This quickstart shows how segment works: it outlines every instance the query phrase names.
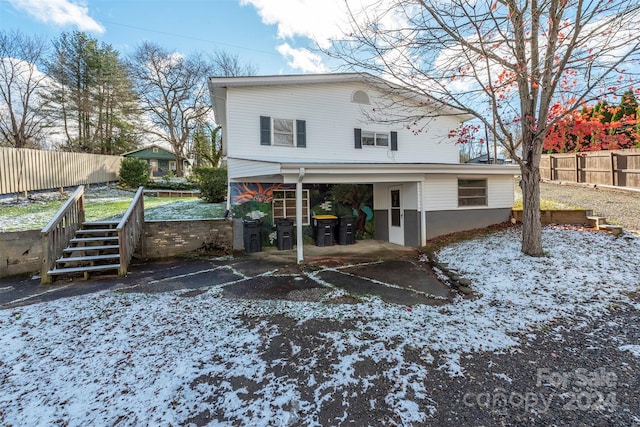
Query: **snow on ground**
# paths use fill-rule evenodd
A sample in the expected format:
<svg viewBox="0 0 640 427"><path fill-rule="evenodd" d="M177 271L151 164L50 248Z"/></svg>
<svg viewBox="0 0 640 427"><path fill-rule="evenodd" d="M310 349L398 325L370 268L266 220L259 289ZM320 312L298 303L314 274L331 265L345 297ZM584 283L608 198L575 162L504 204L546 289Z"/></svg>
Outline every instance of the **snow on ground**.
<svg viewBox="0 0 640 427"><path fill-rule="evenodd" d="M0 195L0 232L6 232L32 230L40 230L49 222L57 210L68 198L74 189L70 189L65 194L58 191L43 191L30 193L28 200L22 197L17 201L14 195ZM203 200L189 200L167 203L165 198L145 196L145 219L149 221L161 220L209 219L223 217L225 212L225 203L208 203ZM111 186L92 186L85 191L85 203L88 209L88 220L106 219L100 213L100 209L92 209L97 205L103 203L122 203L124 207L131 201L134 193ZM2 215L2 206L17 206L30 207L29 212L17 216L13 215ZM51 207L51 202L59 202L56 208ZM120 218L124 211L116 217Z"/></svg>
<svg viewBox="0 0 640 427"><path fill-rule="evenodd" d="M520 345L516 333L536 331L555 318L599 318L610 306L623 302L640 307L624 293L639 290L638 239L615 238L607 234L546 227L543 236L547 256L533 259L520 253L519 230L513 229L445 247L439 255L440 260L458 268L481 296L477 299L458 299L446 306L398 306L367 297L356 304L338 304L266 300L254 301L223 298L221 286L213 286L200 295L186 297L183 291L159 294L105 292L0 311L0 409L0 421L4 424L27 425L78 424L89 425L139 424L164 425L186 423L195 413L222 411L224 417L243 425L268 425L276 419L284 426L291 422L319 426L318 413L333 400L349 403L346 389L353 386L365 393L379 380L390 388L385 400L401 424L422 423L439 408L429 404L429 391L423 386L431 368L444 370L452 376L466 375L460 361L465 354L478 351L511 352ZM299 325L318 320L329 323L344 322L351 327L320 333L322 349L302 349L291 340L289 361L271 357L266 348L287 333L272 319L287 318ZM356 374L357 365L365 359L390 368L374 370L365 378ZM302 379L274 374L273 368L283 364ZM317 369L322 353L331 354L332 365L327 369ZM638 346L632 343L617 349L637 354ZM445 364L434 364L435 354L444 355ZM405 356L410 352L420 354L419 361ZM313 386L312 397L302 391Z"/></svg>

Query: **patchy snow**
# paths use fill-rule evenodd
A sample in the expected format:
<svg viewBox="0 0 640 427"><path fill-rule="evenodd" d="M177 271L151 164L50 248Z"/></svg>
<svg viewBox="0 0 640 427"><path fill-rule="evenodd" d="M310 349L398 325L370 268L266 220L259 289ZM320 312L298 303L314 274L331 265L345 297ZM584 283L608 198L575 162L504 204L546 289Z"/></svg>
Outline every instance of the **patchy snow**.
<svg viewBox="0 0 640 427"><path fill-rule="evenodd" d="M481 296L476 299L457 298L452 304L441 306L418 305L410 308L386 303L374 297L363 298L356 305L274 300L235 300L221 297L223 285L211 286L205 293L188 297L180 296L184 291L156 294L104 292L0 311L0 412L2 424L29 425L66 424L104 425L125 424L170 425L190 423L190 417L208 410L241 425L301 424L319 426L318 412L332 402L342 402L345 410L334 421L347 416L351 388L361 389L367 406L375 407L376 402L365 397L367 389L382 379L389 388L384 402L393 410L399 424L425 423L438 409L435 402L430 406L430 391L424 387L429 365L455 376L465 375L462 358L465 354L479 351L510 352L519 345L519 333L530 333L559 317L600 318L610 305L623 302L638 306L626 293L639 291L638 258L640 240L617 239L607 234L546 227L542 235L548 256L533 259L520 253L519 231L513 229L445 247L439 254L440 261L456 266ZM301 326L310 321L345 322L345 329L328 331L317 337L323 343L319 349L304 349L286 337L273 318L286 318ZM386 368L372 370L366 378L357 372L357 365L365 359ZM290 358L272 357L268 346L279 339ZM285 364L304 380L274 373L273 368ZM316 368L327 352L334 364L322 371ZM312 397L303 398L302 388L313 386ZM637 355L637 344L618 347ZM433 363L436 356L445 362L438 367Z"/></svg>
<svg viewBox="0 0 640 427"><path fill-rule="evenodd" d="M640 357L640 345L624 345L617 348L621 351L625 351L629 352L635 356L636 357Z"/></svg>
<svg viewBox="0 0 640 427"><path fill-rule="evenodd" d="M6 232L32 230L40 230L49 222L58 209L69 197L76 188L72 188L63 193L56 191L43 191L29 193L28 199L21 196L16 200L16 195L6 195L0 196L0 209L5 206L10 207L15 206L28 207L30 211L19 216L11 215L3 215L1 209L0 213L0 232ZM223 217L225 212L225 204L215 203L208 203L200 199L194 200L193 199L168 202L166 198L159 197L145 196L145 220L152 220L216 219ZM134 192L120 189L112 186L94 186L85 189L85 204L89 209L100 203L121 203L125 208L121 214L110 219L121 217L126 209L126 204L132 200ZM92 209L88 214L88 220L104 219L97 210ZM52 206L51 202L58 202L56 207Z"/></svg>

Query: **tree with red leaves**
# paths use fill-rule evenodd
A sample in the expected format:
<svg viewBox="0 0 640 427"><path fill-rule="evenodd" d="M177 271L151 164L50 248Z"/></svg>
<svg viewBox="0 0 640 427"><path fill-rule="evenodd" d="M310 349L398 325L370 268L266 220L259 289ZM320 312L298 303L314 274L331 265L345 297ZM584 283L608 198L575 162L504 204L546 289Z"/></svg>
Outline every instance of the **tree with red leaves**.
<svg viewBox="0 0 640 427"><path fill-rule="evenodd" d="M633 92L629 90L623 96L619 106L611 106L605 102L600 102L592 107L587 107L567 113L559 106L555 111L562 112L562 116L549 130L544 140L543 149L549 153L559 153L589 151L612 150L638 147L640 143L640 116L638 112L638 104Z"/></svg>
<svg viewBox="0 0 640 427"><path fill-rule="evenodd" d="M394 83L398 93L420 93L425 99L438 100L424 105L391 103L385 111L386 120L394 119L410 126L414 123L429 123L428 119L451 112L438 106L454 106L465 115L475 117L505 149L521 169L523 196L522 252L534 256L543 256L540 216L540 162L544 141L551 128L589 103L621 94L638 79L640 62L640 4L635 0L447 0L395 0L390 2L379 0L359 10L350 1L351 25L342 40L337 40L325 51L333 57L343 60L348 68L370 72Z"/></svg>

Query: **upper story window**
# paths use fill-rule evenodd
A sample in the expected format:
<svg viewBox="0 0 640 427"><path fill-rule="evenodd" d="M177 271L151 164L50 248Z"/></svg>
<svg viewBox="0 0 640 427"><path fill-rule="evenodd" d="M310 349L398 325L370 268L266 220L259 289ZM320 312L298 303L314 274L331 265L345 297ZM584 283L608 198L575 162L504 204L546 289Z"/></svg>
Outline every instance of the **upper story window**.
<svg viewBox="0 0 640 427"><path fill-rule="evenodd" d="M382 133L367 131L362 131L361 140L362 138L362 146L368 146L389 147L389 133Z"/></svg>
<svg viewBox="0 0 640 427"><path fill-rule="evenodd" d="M487 206L487 179L458 179L458 207L471 206Z"/></svg>
<svg viewBox="0 0 640 427"><path fill-rule="evenodd" d="M368 147L383 147L388 148L392 151L398 151L398 134L396 131L386 132L380 132L368 131L356 128L354 130L354 147L360 150L363 146Z"/></svg>
<svg viewBox="0 0 640 427"><path fill-rule="evenodd" d="M158 149L157 147L153 147L152 150L153 153L158 153Z"/></svg>
<svg viewBox="0 0 640 427"><path fill-rule="evenodd" d="M288 146L306 147L306 121L300 120L278 118L274 118L266 116L260 116L260 145Z"/></svg>
<svg viewBox="0 0 640 427"><path fill-rule="evenodd" d="M273 127L274 145L279 145L294 146L294 121L289 119L283 119L273 118Z"/></svg>
<svg viewBox="0 0 640 427"><path fill-rule="evenodd" d="M369 97L365 91L360 90L353 92L352 98L352 102L362 104L370 104Z"/></svg>

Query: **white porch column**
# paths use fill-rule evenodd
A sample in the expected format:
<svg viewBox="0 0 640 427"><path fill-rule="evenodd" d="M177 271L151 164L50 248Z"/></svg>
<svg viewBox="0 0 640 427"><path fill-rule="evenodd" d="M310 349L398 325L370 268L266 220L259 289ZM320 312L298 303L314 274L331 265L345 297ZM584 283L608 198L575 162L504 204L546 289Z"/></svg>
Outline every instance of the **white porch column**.
<svg viewBox="0 0 640 427"><path fill-rule="evenodd" d="M426 209L425 202L426 198L424 192L425 185L424 184L424 179L418 182L418 190L419 194L418 203L418 212L420 216L419 224L420 226L420 246L425 246L426 244L427 229L426 228Z"/></svg>
<svg viewBox="0 0 640 427"><path fill-rule="evenodd" d="M296 237L297 259L297 263L301 263L304 259L303 250L303 233L302 229L303 225L303 202L303 188L302 183L304 176L305 172L305 168L300 168L298 180L296 184Z"/></svg>

